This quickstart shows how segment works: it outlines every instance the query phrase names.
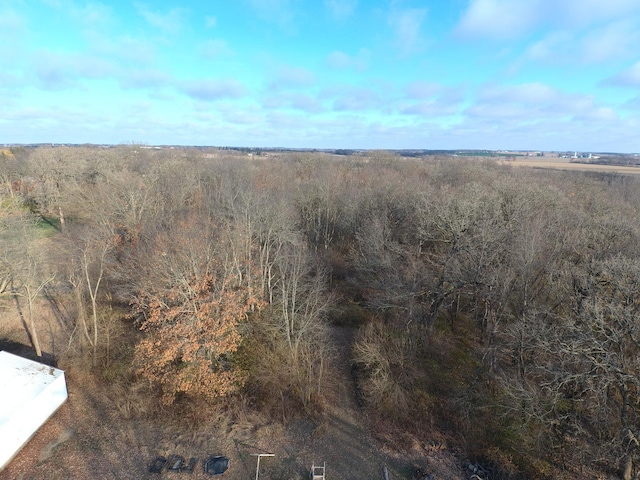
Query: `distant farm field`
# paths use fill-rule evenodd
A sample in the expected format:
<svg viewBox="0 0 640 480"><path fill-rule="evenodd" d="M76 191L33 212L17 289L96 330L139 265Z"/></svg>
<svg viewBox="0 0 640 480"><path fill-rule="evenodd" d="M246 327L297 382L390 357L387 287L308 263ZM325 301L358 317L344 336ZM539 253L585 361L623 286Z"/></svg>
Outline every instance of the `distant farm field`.
<svg viewBox="0 0 640 480"><path fill-rule="evenodd" d="M526 157L525 159L505 160L498 162L503 165L510 165L516 167L529 167L534 168L557 169L571 171L600 172L636 175L640 174L640 167L629 166L606 165L582 163L574 163L568 158L552 157L549 156L545 157Z"/></svg>

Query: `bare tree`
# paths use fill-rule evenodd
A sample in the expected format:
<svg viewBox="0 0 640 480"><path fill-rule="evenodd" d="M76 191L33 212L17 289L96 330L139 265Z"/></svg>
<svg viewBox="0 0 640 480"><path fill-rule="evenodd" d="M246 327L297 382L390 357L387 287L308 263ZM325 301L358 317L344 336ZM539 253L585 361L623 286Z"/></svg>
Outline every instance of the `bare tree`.
<svg viewBox="0 0 640 480"><path fill-rule="evenodd" d="M270 404L269 399L277 400L285 418L294 412L296 407L313 410L321 406L322 393L326 382L325 373L329 357L327 331L325 316L330 305L330 298L327 293L325 272L313 261L303 240L297 242L285 244L274 265L273 303L258 317L250 343L253 351L252 383L260 391L262 400Z"/></svg>
<svg viewBox="0 0 640 480"><path fill-rule="evenodd" d="M42 352L36 319L37 314L36 301L44 288L54 279L55 273L49 269L47 255L38 238L37 219L14 201L13 207L5 210L0 217L0 236L3 246L0 259L0 295L11 296L28 337L37 355L42 357Z"/></svg>
<svg viewBox="0 0 640 480"><path fill-rule="evenodd" d="M24 181L23 177L25 168L24 162L19 160L11 149L2 149L0 152L0 195L7 196L11 198L15 198L16 191L22 185Z"/></svg>
<svg viewBox="0 0 640 480"><path fill-rule="evenodd" d="M105 225L95 225L90 227L80 228L76 227L66 234L66 238L61 243L61 255L65 262L64 268L70 285L72 286L76 302L76 324L74 330L80 329L81 337L91 349L92 366L97 365L99 350L105 350L106 339L108 335L101 320L103 308L100 304L100 296L108 265L113 262L111 255L117 246L119 237ZM87 302L90 319L87 318Z"/></svg>

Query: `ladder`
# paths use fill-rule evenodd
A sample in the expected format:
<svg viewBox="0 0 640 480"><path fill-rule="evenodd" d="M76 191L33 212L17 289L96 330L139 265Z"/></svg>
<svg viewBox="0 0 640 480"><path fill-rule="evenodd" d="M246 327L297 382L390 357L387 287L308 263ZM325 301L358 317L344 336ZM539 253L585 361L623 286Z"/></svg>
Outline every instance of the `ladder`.
<svg viewBox="0 0 640 480"><path fill-rule="evenodd" d="M324 461L322 466L316 466L314 462L312 465L311 474L311 480L325 480L325 469L326 461L325 463Z"/></svg>

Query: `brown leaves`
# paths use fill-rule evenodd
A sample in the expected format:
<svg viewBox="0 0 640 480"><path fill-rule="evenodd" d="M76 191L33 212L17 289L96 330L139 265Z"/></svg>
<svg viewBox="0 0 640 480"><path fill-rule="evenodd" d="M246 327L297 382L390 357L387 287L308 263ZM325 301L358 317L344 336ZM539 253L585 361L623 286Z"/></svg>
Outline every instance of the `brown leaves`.
<svg viewBox="0 0 640 480"><path fill-rule="evenodd" d="M224 263L225 256L212 225L190 218L168 232L159 234L153 247L158 260L155 281L142 284L148 288L140 288L134 303L137 311L146 317L139 327L147 335L136 347L136 372L151 382L162 388L164 404L171 404L179 394L194 395L212 400L236 392L244 383L246 375L233 360L242 340L240 326L252 309L260 306L260 301L249 286L242 283L242 277L237 270Z"/></svg>
<svg viewBox="0 0 640 480"><path fill-rule="evenodd" d="M139 374L162 387L164 403L171 404L178 393L190 394L210 398L225 396L236 391L244 383L245 374L233 363L233 355L238 349L242 340L238 327L256 302L249 289L240 287L226 288L219 284L229 282L228 278L210 278L192 279L188 288L195 294L185 301L179 301L184 296L178 295L168 299L148 298L147 320L139 327L149 335L137 345L136 354Z"/></svg>

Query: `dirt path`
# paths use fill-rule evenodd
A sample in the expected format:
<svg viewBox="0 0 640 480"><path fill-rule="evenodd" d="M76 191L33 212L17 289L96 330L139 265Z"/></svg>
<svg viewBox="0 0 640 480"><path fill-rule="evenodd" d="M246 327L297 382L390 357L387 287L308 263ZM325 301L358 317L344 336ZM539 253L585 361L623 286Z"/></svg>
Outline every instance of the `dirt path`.
<svg viewBox="0 0 640 480"><path fill-rule="evenodd" d="M281 470L275 470L264 479L308 479L312 461L316 464L326 464L326 476L328 480L384 480L383 469L386 465L390 480L412 479L415 465L434 473L436 479L466 479L457 459L451 453L441 449L429 452L420 445L411 452L400 453L384 447L372 437L370 430L370 420L359 406L351 371L351 352L354 330L346 327L332 327L331 334L336 356L330 384L327 394L328 403L323 420L315 427L308 422L300 422L287 430L288 444L283 448ZM291 468L282 468L288 464Z"/></svg>
<svg viewBox="0 0 640 480"><path fill-rule="evenodd" d="M350 368L350 351L353 338L353 329L333 327L331 332L336 358L331 371L326 373L331 377L326 394L327 406L322 418L315 422L308 420L296 420L280 432L280 436L270 436L260 429L256 430L250 435L237 435L234 439L239 458L247 459L253 453L260 451L275 453L275 458L264 458L261 463L260 480L300 479L309 480L312 464L326 465L326 480L344 480L383 479L383 466L387 465L391 479L412 479L410 462L400 462L377 448L368 430L368 420L358 406ZM251 474L255 475L255 457L243 462L244 478Z"/></svg>
<svg viewBox="0 0 640 480"><path fill-rule="evenodd" d="M326 475L328 479L383 479L383 466L387 465L391 479L411 478L410 463L400 464L394 459L379 450L369 432L367 418L358 405L350 367L351 346L354 333L352 329L341 327L333 327L331 333L336 355L334 370L328 373L333 377L326 396L328 403L324 417L319 426L311 431L302 427L295 428L290 432L293 437L306 437L303 443L304 447L296 456L305 463L306 470L310 469L313 461L317 464L326 464Z"/></svg>

